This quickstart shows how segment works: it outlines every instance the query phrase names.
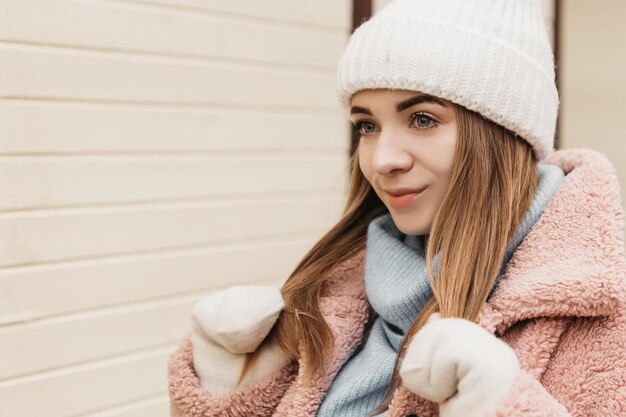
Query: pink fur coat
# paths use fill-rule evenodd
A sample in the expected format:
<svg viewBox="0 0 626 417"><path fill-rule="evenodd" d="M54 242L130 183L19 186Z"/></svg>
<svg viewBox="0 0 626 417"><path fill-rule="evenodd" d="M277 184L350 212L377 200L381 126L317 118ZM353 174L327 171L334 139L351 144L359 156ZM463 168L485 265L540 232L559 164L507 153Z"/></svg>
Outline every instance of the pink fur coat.
<svg viewBox="0 0 626 417"><path fill-rule="evenodd" d="M591 151L556 151L544 162L560 166L566 174L564 181L540 219L517 249L497 290L483 309L477 323L509 344L517 354L522 370L514 386L488 416L529 417L564 416L626 416L626 267L623 238L623 213L615 170L604 156ZM172 356L169 363L169 388L172 417L241 417L264 416L295 417L314 416L335 374L359 344L370 313L363 286L363 252L336 268L321 301L322 310L336 337L330 372L305 385L302 374L308 363L301 361L242 391L218 397L202 389L193 368L192 351L188 338ZM437 405L418 397L402 387L395 392L388 417L423 416L438 416Z"/></svg>

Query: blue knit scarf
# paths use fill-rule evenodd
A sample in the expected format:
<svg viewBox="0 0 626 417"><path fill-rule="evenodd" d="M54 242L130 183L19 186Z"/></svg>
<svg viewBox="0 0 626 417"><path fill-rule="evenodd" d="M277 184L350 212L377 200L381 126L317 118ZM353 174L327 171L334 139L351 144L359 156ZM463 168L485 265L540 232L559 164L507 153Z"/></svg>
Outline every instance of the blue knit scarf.
<svg viewBox="0 0 626 417"><path fill-rule="evenodd" d="M381 404L392 374L399 346L412 323L432 295L427 273L425 257L424 236L405 235L396 228L389 213L372 220L368 228L365 269L365 288L368 299L377 316L361 346L343 366L333 381L329 390L320 407L317 417L365 417ZM562 181L564 174L558 167L551 165L537 165L540 177L537 191L529 208L508 244L500 272L493 289L493 293L512 255L528 232L538 220Z"/></svg>

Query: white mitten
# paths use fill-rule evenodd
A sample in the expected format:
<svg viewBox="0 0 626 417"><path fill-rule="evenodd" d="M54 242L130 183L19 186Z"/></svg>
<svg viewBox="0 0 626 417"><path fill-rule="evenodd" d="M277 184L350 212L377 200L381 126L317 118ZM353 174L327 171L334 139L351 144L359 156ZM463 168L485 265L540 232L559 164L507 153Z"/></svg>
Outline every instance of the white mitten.
<svg viewBox="0 0 626 417"><path fill-rule="evenodd" d="M520 371L519 363L515 352L505 343L478 325L467 320L452 318L441 318L437 315L433 315L426 325L413 337L400 368L400 375L405 386L415 394L439 404L440 417L483 417L493 410L499 401L513 385Z"/></svg>
<svg viewBox="0 0 626 417"><path fill-rule="evenodd" d="M246 354L257 350L276 322L284 305L280 291L274 287L250 286L235 286L214 293L204 298L194 307L192 317L192 343L194 367L202 387L217 395L224 394L249 386L285 366L289 363L289 358L277 344L273 343L261 346L258 360L240 384L238 383L243 367Z"/></svg>

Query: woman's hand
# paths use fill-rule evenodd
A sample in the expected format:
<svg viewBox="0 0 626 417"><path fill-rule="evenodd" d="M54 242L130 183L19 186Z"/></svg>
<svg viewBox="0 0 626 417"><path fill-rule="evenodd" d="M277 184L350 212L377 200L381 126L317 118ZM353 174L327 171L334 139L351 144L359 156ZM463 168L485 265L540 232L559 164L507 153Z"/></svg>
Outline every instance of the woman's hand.
<svg viewBox="0 0 626 417"><path fill-rule="evenodd" d="M421 330L417 332L410 343L400 369L400 375L405 386L415 394L439 404L441 417L483 417L493 410L498 402L513 385L520 371L519 363L515 352L505 343L476 324L463 319L451 318L441 318L436 313Z"/></svg>
<svg viewBox="0 0 626 417"><path fill-rule="evenodd" d="M250 286L235 286L214 293L204 298L194 307L192 317L192 342L194 367L203 387L215 394L225 394L252 384L280 369L289 363L289 358L275 342L261 345L276 322L284 305L280 291L274 287ZM246 353L254 352L260 348L258 359L242 381L239 381L243 367Z"/></svg>

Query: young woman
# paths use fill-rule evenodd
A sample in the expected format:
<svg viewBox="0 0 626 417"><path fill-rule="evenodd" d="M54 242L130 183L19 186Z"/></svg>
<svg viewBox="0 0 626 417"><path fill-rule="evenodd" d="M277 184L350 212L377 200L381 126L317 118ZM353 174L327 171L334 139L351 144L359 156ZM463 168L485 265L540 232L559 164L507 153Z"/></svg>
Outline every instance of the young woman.
<svg viewBox="0 0 626 417"><path fill-rule="evenodd" d="M338 89L361 139L352 160L348 197L343 217L305 256L282 288L234 287L207 297L194 310L192 335L170 359L170 395L172 416L436 416L450 417L517 416L626 416L626 299L623 214L615 170L602 155L585 150L552 152L558 104L552 58L538 0L396 0L354 32L339 65Z"/></svg>

